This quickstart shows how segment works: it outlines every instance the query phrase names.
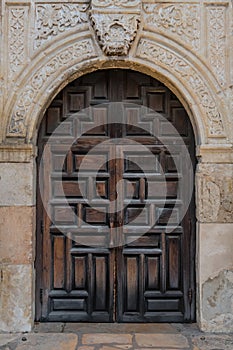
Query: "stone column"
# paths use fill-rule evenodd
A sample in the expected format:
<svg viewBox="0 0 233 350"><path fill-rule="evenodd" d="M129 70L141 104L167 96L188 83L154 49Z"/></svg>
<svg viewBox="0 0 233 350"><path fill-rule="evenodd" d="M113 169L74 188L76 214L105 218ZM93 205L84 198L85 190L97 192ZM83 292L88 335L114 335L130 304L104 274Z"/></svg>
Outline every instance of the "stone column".
<svg viewBox="0 0 233 350"><path fill-rule="evenodd" d="M1 316L0 321L0 331L9 332L17 332L30 331L34 320L33 302L34 296L34 254L35 220L35 188L34 184L35 178L34 169L35 171L34 161L30 147L21 148L23 147L13 146L15 147L1 147L0 152L0 312Z"/></svg>
<svg viewBox="0 0 233 350"><path fill-rule="evenodd" d="M233 161L232 163L233 155L231 148L225 149L210 148L201 151L202 155L202 160L198 167L196 178L197 217L198 221L197 226L197 272L198 294L197 302L198 308L198 320L200 327L203 331L220 332L233 332L233 298L232 294L233 286Z"/></svg>

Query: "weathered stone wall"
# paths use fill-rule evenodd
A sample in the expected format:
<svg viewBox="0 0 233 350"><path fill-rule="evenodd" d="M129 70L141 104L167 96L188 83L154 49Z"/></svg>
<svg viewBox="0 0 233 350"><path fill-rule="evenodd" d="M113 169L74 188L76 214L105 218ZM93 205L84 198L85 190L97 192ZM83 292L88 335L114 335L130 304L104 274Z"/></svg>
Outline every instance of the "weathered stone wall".
<svg viewBox="0 0 233 350"><path fill-rule="evenodd" d="M4 162L0 163L0 186L1 190L0 201L0 271L1 275L0 286L0 308L1 312L0 323L0 327L1 331L28 331L31 329L33 316L34 280L34 273L33 269L34 263L34 244L35 222L35 208L34 183L35 179L34 172L34 161L26 163L16 163Z"/></svg>
<svg viewBox="0 0 233 350"><path fill-rule="evenodd" d="M163 81L182 101L191 119L195 133L199 163L196 176L197 234L197 316L200 327L204 330L221 331L233 331L233 296L229 293L232 289L233 259L233 141L233 42L232 38L233 18L232 2L223 0L217 1L168 1L136 0L137 6L134 15L138 20L128 22L126 18L127 2L118 17L130 39L119 47L112 37L109 43L105 30L99 31L98 22L102 19L94 5L99 1L79 0L62 1L34 0L2 0L1 5L0 44L0 239L0 331L26 331L31 329L34 317L34 292L35 196L36 182L35 171L36 139L38 126L46 108L55 96L68 82L81 75L99 68L130 68L146 73ZM111 15L106 22L111 24Z"/></svg>

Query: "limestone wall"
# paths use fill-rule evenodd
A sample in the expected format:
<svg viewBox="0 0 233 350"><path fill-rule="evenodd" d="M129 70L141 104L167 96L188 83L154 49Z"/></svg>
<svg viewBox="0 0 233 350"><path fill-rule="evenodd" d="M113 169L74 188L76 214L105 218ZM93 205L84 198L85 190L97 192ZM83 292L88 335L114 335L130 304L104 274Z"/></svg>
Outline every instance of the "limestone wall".
<svg viewBox="0 0 233 350"><path fill-rule="evenodd" d="M199 163L196 176L197 233L197 319L201 329L220 332L233 330L233 297L231 292L233 284L233 108L233 42L232 38L233 18L232 2L223 0L215 1L177 0L173 1L135 0L137 5L132 22L129 27L127 4L118 17L130 38L114 52L117 43L106 35L108 28L100 30L101 17L94 6L99 1L78 0L63 1L33 0L1 0L0 43L0 231L0 331L27 331L32 328L34 316L34 266L36 182L35 171L36 139L38 127L46 108L55 96L68 82L81 75L99 68L130 68L146 73L163 81L180 99L186 108L194 128ZM106 23L111 24L111 15Z"/></svg>

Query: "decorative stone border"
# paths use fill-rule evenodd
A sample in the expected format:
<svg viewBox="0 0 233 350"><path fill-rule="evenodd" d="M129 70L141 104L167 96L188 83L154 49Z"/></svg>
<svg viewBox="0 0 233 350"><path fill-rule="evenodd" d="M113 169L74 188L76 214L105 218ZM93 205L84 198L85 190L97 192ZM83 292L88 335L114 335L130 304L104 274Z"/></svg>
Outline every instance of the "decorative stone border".
<svg viewBox="0 0 233 350"><path fill-rule="evenodd" d="M8 90L7 102L3 112L3 140L15 138L30 142L34 139L32 134L36 129L41 111L48 105L48 100L58 92L62 84L66 84L74 76L82 75L81 70L84 66L90 70L97 69L102 65L114 66L117 58L131 65L139 61L142 66L147 65L151 74L165 70L166 83L172 85L192 111L193 122L196 126L198 143L209 143L208 138L217 143L228 142L227 137L232 138L228 133L230 121L225 110L227 95L223 89L229 79L226 75L227 63L227 47L229 20L226 14L226 10L230 5L227 0L223 0L221 4L205 1L203 5L196 2L180 3L162 3L154 4L149 0L139 0L128 3L118 1L110 4L107 0L103 2L83 0L77 0L58 3L52 0L25 0L21 3L10 0L2 5L6 10L6 25L8 36L6 45L8 58L8 75L12 81L8 81ZM100 51L99 44L100 40L91 27L91 20L89 14L91 4L101 6L101 11L109 11L109 7L114 10L116 5L123 6L122 17L128 15L128 7L136 4L142 18L140 28L137 33L137 37L129 54L121 57L107 57ZM42 96L45 86L47 99ZM207 43L206 50L202 50L205 41ZM28 38L29 32L32 33L32 40ZM29 15L30 21L26 20ZM94 63L95 68L91 67Z"/></svg>
<svg viewBox="0 0 233 350"><path fill-rule="evenodd" d="M66 84L73 75L79 75L83 74L84 70L94 70L103 67L111 67L117 61L103 55L88 32L80 34L79 39L77 36L67 37L65 43L63 39L62 50L59 45L53 46L46 56L38 60L37 55L17 87L17 91L21 91L17 98L13 95L9 100L9 113L11 116L8 122L7 138L21 138L30 142L35 135L33 134L37 127L41 112L48 103L49 96L55 95L59 90L62 85ZM162 75L161 71L165 70L169 71L169 78L166 78L166 82L176 88L180 94L190 107L196 127L200 132L201 144L206 143L207 138L225 138L225 125L224 118L226 114L216 91L217 82L210 73L203 68L203 63L196 59L194 63L194 55L183 48L184 54L183 56L179 50L179 46L168 40L164 43L159 42L161 36L144 33L143 37L135 45L130 56L122 59L118 62L118 66L122 65L130 68L136 66L147 66L150 70L149 74L153 75L153 71L156 71ZM187 91L190 93L187 101ZM198 68L201 72L200 76Z"/></svg>
<svg viewBox="0 0 233 350"><path fill-rule="evenodd" d="M15 105L8 129L8 136L25 137L27 134L27 121L30 117L32 108L36 103L45 86L55 78L55 76L69 66L75 65L84 60L88 60L95 56L96 56L94 47L91 38L86 38L73 43L67 47L64 48L54 56L51 58L49 57L44 64L35 69L34 72L23 87Z"/></svg>
<svg viewBox="0 0 233 350"><path fill-rule="evenodd" d="M139 42L136 55L140 58L150 61L171 71L174 75L179 77L183 81L185 86L188 86L192 93L192 94L196 96L197 104L200 105L203 111L203 116L206 120L208 137L224 137L225 135L223 120L218 108L216 100L213 96L213 93L208 86L206 81L198 71L193 64L188 61L187 58L183 58L180 54L166 47L166 45L158 43L152 40L143 37Z"/></svg>

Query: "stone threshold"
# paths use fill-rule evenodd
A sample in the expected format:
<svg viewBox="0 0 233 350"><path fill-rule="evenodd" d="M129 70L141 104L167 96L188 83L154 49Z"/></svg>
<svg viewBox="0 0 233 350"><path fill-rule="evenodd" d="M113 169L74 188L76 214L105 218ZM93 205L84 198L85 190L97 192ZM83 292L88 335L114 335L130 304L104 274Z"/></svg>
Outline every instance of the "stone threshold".
<svg viewBox="0 0 233 350"><path fill-rule="evenodd" d="M163 323L66 323L58 322L48 323L35 323L33 330L35 333L39 332L48 333L46 332L52 333L56 332L61 333L123 333L167 333L175 333L177 332L175 324ZM192 328L198 329L197 324L192 324Z"/></svg>
<svg viewBox="0 0 233 350"><path fill-rule="evenodd" d="M35 325L33 332L29 333L13 334L0 334L0 350L98 350L194 350L211 350L215 349L222 350L233 350L233 335L229 334L209 334L200 332L196 324L115 324L63 323L40 323Z"/></svg>

